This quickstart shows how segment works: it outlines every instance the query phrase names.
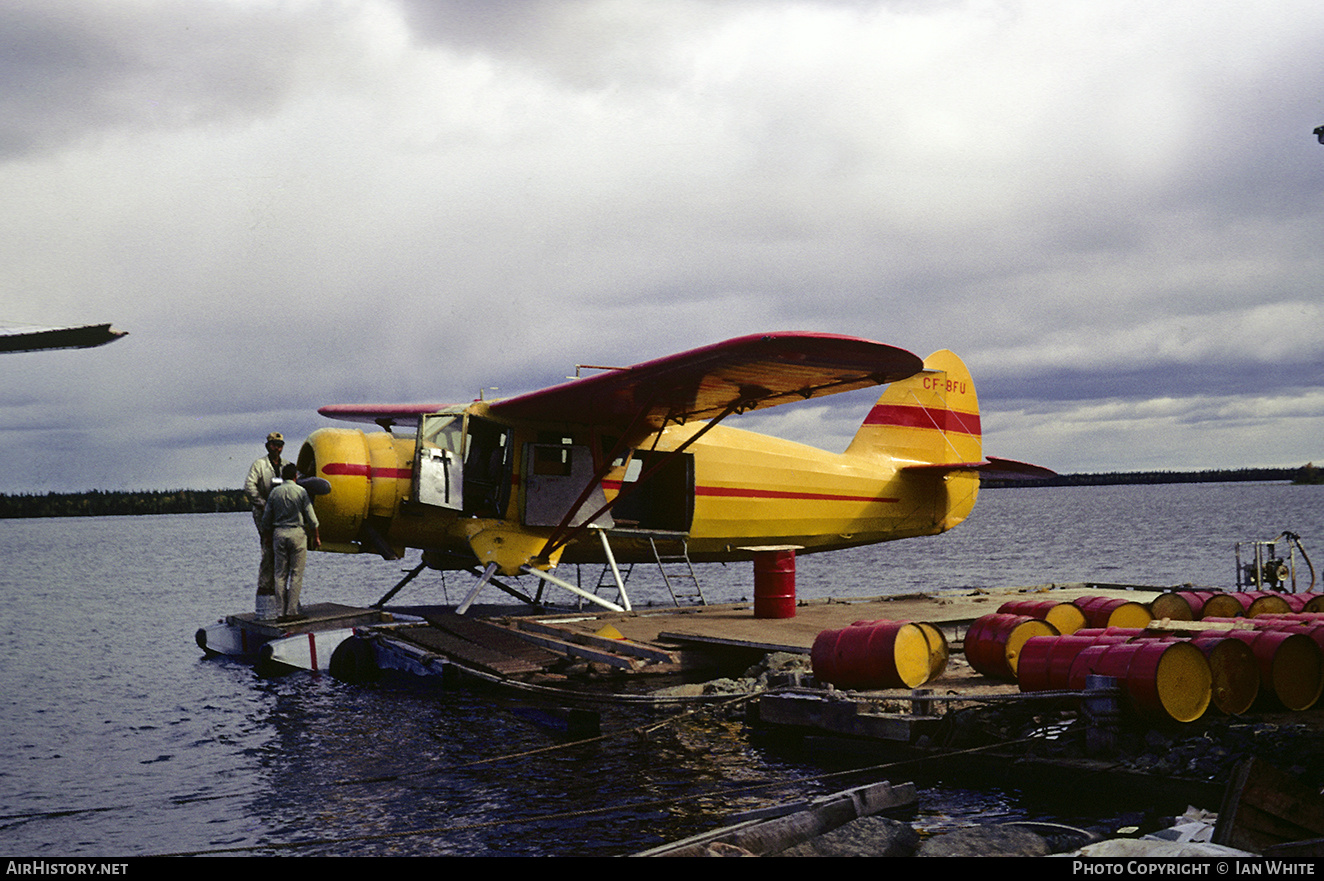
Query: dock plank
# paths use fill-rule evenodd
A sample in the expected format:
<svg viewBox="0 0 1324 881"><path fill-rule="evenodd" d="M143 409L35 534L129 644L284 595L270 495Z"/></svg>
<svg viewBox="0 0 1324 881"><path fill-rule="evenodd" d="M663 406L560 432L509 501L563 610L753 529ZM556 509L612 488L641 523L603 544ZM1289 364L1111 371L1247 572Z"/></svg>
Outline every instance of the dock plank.
<svg viewBox="0 0 1324 881"><path fill-rule="evenodd" d="M401 639L453 660L460 664L498 675L506 676L541 671L546 665L529 659L516 657L475 642L429 624L421 624L410 627L391 630L391 637Z"/></svg>

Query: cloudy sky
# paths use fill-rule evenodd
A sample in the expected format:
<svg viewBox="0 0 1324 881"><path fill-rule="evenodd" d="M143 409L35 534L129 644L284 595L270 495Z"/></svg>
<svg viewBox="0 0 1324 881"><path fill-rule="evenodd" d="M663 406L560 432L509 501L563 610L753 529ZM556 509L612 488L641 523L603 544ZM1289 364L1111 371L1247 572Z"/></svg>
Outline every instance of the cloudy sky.
<svg viewBox="0 0 1324 881"><path fill-rule="evenodd" d="M1315 0L1042 3L1000 0L6 0L0 13L0 324L113 323L131 336L101 349L0 355L0 492L237 486L273 428L296 441L326 422L314 410L325 403L454 400L531 390L562 380L576 363L629 364L750 332L797 329L860 335L924 354L948 347L967 360L981 393L987 452L1070 471L1299 465L1324 456L1324 149L1311 130L1324 122L1324 6ZM840 450L873 398L856 394L746 417L744 425Z"/></svg>

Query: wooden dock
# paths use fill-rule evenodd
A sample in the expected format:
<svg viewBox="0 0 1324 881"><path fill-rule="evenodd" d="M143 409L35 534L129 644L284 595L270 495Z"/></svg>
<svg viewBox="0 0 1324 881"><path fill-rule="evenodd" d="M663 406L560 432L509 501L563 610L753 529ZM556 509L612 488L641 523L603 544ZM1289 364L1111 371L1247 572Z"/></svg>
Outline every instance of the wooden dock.
<svg viewBox="0 0 1324 881"><path fill-rule="evenodd" d="M967 625L1011 599L1044 596L1063 601L1104 592L1115 593L1146 603L1160 592L1153 588L1127 588L1115 585L1073 584L960 593L801 601L793 618L755 618L751 603L649 608L626 612L586 610L547 614L501 614L484 617L456 615L447 610L408 610L425 618L427 623L383 627L376 638L393 641L415 658L426 656L494 676L514 678L537 676L568 659L615 670L621 674L663 674L741 671L771 651L807 655L820 631L842 628L861 620L924 621L939 627L950 642L959 643ZM989 681L955 658L943 680L943 687L1015 690L1015 686Z"/></svg>
<svg viewBox="0 0 1324 881"><path fill-rule="evenodd" d="M676 653L682 666L691 666L686 657L723 647L766 653L777 651L808 654L819 632L843 628L858 621L889 620L933 623L943 630L950 641L976 619L992 612L1008 600L1039 597L1068 602L1080 597L1110 593L1147 604L1162 592L1159 588L1093 584L1070 584L1011 588L974 592L959 592L800 601L792 618L774 619L754 617L752 604L747 603L680 608L660 607L622 613L604 612L504 618L500 623L527 631L537 628L554 631L567 643L592 636L609 626L631 643L664 647Z"/></svg>

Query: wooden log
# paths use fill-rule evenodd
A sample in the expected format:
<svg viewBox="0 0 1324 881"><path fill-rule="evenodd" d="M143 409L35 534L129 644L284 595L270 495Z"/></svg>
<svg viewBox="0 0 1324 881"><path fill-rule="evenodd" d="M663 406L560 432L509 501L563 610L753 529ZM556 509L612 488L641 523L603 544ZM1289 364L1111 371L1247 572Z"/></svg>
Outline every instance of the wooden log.
<svg viewBox="0 0 1324 881"><path fill-rule="evenodd" d="M1276 846L1324 837L1324 799L1319 793L1272 765L1251 757L1238 765L1226 789L1213 837L1214 843L1259 853Z"/></svg>

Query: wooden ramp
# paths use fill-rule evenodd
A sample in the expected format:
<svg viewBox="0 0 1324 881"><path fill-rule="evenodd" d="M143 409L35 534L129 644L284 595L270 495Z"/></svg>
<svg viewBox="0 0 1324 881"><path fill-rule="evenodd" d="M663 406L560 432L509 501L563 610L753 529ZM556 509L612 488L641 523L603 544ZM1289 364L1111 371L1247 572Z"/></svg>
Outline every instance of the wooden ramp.
<svg viewBox="0 0 1324 881"><path fill-rule="evenodd" d="M665 649L627 640L571 630L550 622L515 619L497 621L445 613L428 613L423 616L427 623L390 629L385 636L405 641L463 666L500 676L517 676L547 671L556 662L569 658L602 664L628 672L642 671L669 673L679 669L676 656Z"/></svg>
<svg viewBox="0 0 1324 881"><path fill-rule="evenodd" d="M392 628L389 633L391 638L400 639L447 658L462 666L505 677L540 672L557 660L557 656L521 639L508 629L486 621L455 615L427 615L427 622L405 627Z"/></svg>

